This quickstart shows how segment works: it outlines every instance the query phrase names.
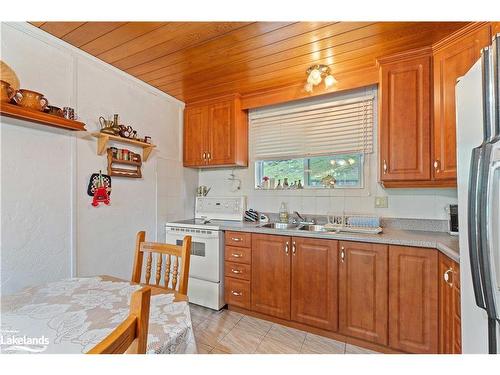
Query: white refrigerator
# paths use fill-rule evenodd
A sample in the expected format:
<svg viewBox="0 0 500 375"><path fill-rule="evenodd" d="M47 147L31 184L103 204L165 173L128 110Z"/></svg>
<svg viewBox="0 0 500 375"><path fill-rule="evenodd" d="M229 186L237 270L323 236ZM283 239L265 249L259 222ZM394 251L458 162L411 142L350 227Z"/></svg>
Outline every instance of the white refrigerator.
<svg viewBox="0 0 500 375"><path fill-rule="evenodd" d="M500 33L491 45L482 51L481 58L464 77L459 78L456 89L458 186L460 242L462 341L462 353L498 353L500 349L500 171L500 119L499 106L500 94L499 69Z"/></svg>

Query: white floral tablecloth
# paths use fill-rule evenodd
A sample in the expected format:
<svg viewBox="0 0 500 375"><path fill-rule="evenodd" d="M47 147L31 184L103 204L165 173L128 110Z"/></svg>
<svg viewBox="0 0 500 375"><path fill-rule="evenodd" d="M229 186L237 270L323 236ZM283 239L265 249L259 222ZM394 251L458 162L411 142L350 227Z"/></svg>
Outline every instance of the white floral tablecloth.
<svg viewBox="0 0 500 375"><path fill-rule="evenodd" d="M67 279L25 289L19 293L8 296L2 296L0 323L0 353L86 353L106 336L128 316L130 299L132 293L142 287L125 282L104 280L100 277ZM186 301L174 301L174 293L153 295L151 299L147 353L197 353L192 327L189 306Z"/></svg>

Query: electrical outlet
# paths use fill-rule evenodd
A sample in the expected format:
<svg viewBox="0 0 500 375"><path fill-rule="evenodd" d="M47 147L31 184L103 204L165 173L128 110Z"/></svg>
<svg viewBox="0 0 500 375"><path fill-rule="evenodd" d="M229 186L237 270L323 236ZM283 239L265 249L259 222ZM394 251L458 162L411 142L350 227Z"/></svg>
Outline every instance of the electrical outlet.
<svg viewBox="0 0 500 375"><path fill-rule="evenodd" d="M388 208L388 197L386 196L382 197L375 197L375 208Z"/></svg>

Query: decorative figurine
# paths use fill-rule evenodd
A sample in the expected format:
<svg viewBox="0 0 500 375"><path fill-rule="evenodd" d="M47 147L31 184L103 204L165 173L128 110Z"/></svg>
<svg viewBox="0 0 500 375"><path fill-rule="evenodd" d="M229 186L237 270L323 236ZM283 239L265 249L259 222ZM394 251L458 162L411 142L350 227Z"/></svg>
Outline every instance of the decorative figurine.
<svg viewBox="0 0 500 375"><path fill-rule="evenodd" d="M97 207L101 203L108 205L110 204L111 184L111 177L106 175L102 175L102 171L99 171L99 174L93 174L90 180L87 193L93 197L92 206Z"/></svg>

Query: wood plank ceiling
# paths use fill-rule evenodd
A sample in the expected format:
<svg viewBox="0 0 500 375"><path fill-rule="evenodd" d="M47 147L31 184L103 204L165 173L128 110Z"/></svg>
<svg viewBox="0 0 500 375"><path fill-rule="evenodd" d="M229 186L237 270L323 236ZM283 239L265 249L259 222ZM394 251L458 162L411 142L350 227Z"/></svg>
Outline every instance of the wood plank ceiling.
<svg viewBox="0 0 500 375"><path fill-rule="evenodd" d="M257 22L250 23L237 22L32 22L33 25L57 37L185 102L191 102L203 98L235 93L245 95L305 83L306 69L313 64L328 64L341 85L342 77L359 75L376 70L376 57L433 44L467 24L463 22Z"/></svg>

